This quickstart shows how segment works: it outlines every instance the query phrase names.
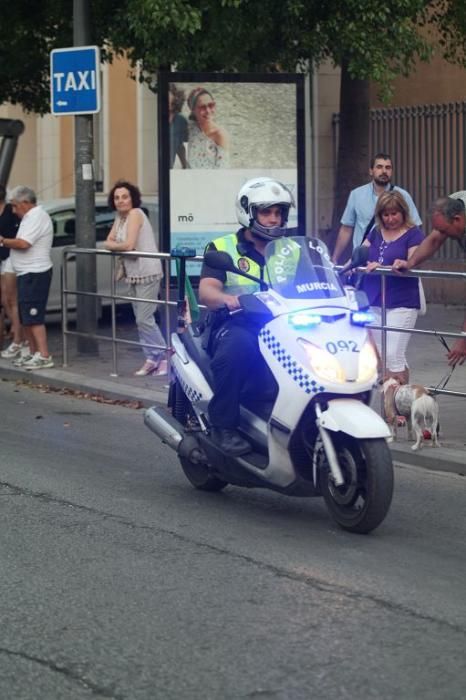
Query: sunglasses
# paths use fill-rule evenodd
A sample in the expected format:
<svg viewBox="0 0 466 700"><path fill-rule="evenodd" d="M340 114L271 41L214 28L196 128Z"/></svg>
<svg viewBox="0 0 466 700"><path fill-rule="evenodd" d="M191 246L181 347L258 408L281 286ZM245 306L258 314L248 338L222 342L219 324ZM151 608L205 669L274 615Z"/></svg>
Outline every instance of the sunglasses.
<svg viewBox="0 0 466 700"><path fill-rule="evenodd" d="M201 105L198 105L199 110L205 111L209 109L212 110L215 108L216 104L214 101Z"/></svg>

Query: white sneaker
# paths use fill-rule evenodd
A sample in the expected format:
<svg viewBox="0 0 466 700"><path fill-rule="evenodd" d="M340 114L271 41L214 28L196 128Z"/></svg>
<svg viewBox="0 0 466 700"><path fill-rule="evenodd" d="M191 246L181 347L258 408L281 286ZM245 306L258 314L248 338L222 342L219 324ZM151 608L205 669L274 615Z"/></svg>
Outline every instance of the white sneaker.
<svg viewBox="0 0 466 700"><path fill-rule="evenodd" d="M29 344L27 341L26 341L21 344L21 357L25 357L27 356L28 358L32 355Z"/></svg>
<svg viewBox="0 0 466 700"><path fill-rule="evenodd" d="M29 354L21 354L17 359L13 360L13 366L17 367L21 367L24 366L25 362L29 361L33 358L33 354L27 353Z"/></svg>
<svg viewBox="0 0 466 700"><path fill-rule="evenodd" d="M0 353L1 358L6 359L13 359L21 355L22 345L23 344L12 342L7 348Z"/></svg>
<svg viewBox="0 0 466 700"><path fill-rule="evenodd" d="M47 357L43 357L40 352L36 352L30 359L24 361L21 366L28 370L33 370L50 368L54 367L54 363L51 356Z"/></svg>

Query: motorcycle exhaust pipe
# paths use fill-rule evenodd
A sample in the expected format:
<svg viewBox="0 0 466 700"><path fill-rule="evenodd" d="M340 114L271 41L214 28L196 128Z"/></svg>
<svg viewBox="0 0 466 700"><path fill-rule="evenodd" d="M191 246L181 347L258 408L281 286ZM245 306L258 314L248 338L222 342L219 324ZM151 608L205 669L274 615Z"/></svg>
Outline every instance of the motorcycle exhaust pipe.
<svg viewBox="0 0 466 700"><path fill-rule="evenodd" d="M175 451L177 451L183 439L182 428L181 424L164 410L154 406L144 411L144 422L146 426L160 438L162 442L166 444Z"/></svg>

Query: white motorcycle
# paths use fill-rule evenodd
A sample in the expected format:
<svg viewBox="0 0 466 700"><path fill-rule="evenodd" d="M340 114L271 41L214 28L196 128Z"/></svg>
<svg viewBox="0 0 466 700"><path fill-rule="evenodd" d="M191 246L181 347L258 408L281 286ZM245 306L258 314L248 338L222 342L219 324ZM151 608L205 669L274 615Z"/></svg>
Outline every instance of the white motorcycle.
<svg viewBox="0 0 466 700"><path fill-rule="evenodd" d="M366 295L342 284L323 242L316 238L290 237L271 241L266 248L266 283L236 268L228 253L212 251L205 255L209 266L252 279L259 284L262 291L240 296L242 313L257 327L260 350L276 382L277 391L274 399L260 403L254 408L242 406L239 430L252 446L251 453L235 457L223 452L211 438L207 404L212 396L212 379L209 357L203 348L202 335L195 326L189 325L172 336L173 355L171 365L173 374L168 403L171 413L155 406L145 411L145 424L177 453L186 476L196 488L207 491L219 491L229 484L240 486L266 488L291 496L322 496L334 520L345 530L366 534L381 524L389 509L393 492L393 465L387 442L390 432L384 420L369 406L371 393L377 379L377 357L366 328L371 319ZM352 261L352 268L366 263L359 257L368 249L358 249ZM180 300L184 299L184 263L182 259Z"/></svg>

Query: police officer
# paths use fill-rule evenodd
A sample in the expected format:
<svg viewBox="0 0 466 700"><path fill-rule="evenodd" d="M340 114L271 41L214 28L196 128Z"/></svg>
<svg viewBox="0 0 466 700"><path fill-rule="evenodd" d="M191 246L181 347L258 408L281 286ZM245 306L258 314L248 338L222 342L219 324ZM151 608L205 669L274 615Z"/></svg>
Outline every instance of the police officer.
<svg viewBox="0 0 466 700"><path fill-rule="evenodd" d="M210 346L212 361L211 365L214 381L214 394L208 406L213 438L224 451L232 455L241 455L251 451L251 445L238 433L240 399L244 398L245 392L252 393L252 383L256 393L270 378L267 367L260 353L257 336L258 329L250 327L241 313L225 318L224 313L219 322L214 323ZM238 268L260 279L264 278L264 251L268 242L285 235L290 206L294 206L293 196L286 186L272 178L262 177L250 180L244 184L237 195L236 204L237 217L241 227L237 232L218 238L208 244L206 250L216 250L228 252ZM259 292L259 284L230 272L219 271L204 264L202 269L199 290L200 301L212 311L234 311L240 308L239 295Z"/></svg>

